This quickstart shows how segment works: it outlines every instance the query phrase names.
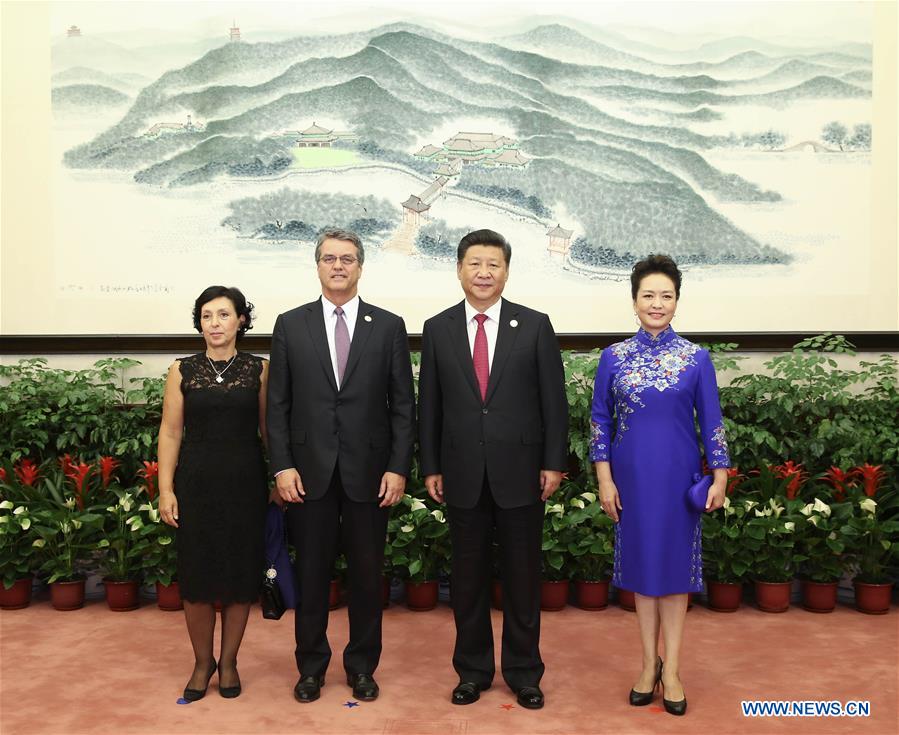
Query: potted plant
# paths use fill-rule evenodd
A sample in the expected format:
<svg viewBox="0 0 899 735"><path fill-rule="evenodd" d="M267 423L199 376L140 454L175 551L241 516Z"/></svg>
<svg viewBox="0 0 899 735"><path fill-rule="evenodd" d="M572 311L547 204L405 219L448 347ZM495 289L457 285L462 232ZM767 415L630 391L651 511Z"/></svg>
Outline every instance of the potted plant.
<svg viewBox="0 0 899 735"><path fill-rule="evenodd" d="M7 499L0 502L0 574L2 581L0 588L0 609L19 609L30 605L32 588L32 572L36 548L32 545L35 539L31 514L25 505L16 505Z"/></svg>
<svg viewBox="0 0 899 735"><path fill-rule="evenodd" d="M392 554L395 571L405 580L407 605L411 610L421 611L433 609L437 605L438 589L438 574L448 571L449 551L448 526L442 509L437 507L431 508L429 499L406 494L401 501L402 508L396 515L393 529Z"/></svg>
<svg viewBox="0 0 899 735"><path fill-rule="evenodd" d="M34 511L33 525L37 539L32 543L41 550L39 555L42 560L39 569L50 585L51 601L56 610L73 610L82 607L84 602L85 564L95 549L103 524L103 516L92 511L77 509L75 498L68 498L61 507L49 507Z"/></svg>
<svg viewBox="0 0 899 735"><path fill-rule="evenodd" d="M545 503L542 539L542 564L541 609L548 611L558 611L566 606L569 593L569 583L571 567L568 545L570 534L569 521L564 502Z"/></svg>
<svg viewBox="0 0 899 735"><path fill-rule="evenodd" d="M838 582L847 569L847 558L844 554L845 548L843 529L852 514L852 504L847 502L829 504L816 495L814 501L807 504L798 511L805 519L805 524L797 528L797 549L802 560L798 567L801 583L803 607L807 610L821 613L832 612L836 605Z"/></svg>
<svg viewBox="0 0 899 735"><path fill-rule="evenodd" d="M140 563L140 574L145 584L154 584L157 595L157 605L161 610L174 611L182 609L183 605L177 580L177 552L175 542L175 529L161 521L158 509L158 498L150 502L141 504L137 509L142 516L143 523L137 530L138 537L132 548L132 554Z"/></svg>
<svg viewBox="0 0 899 735"><path fill-rule="evenodd" d="M752 564L750 547L744 543L744 525L748 509L753 510L756 503L726 495L721 512L705 513L702 518L703 562L708 594L708 605L711 610L719 612L735 612L741 604L743 584Z"/></svg>
<svg viewBox="0 0 899 735"><path fill-rule="evenodd" d="M582 610L601 610L608 606L609 584L614 556L614 521L604 513L595 493L587 491L569 499L569 528L568 551L571 561L577 604Z"/></svg>
<svg viewBox="0 0 899 735"><path fill-rule="evenodd" d="M97 543L97 549L102 552L100 562L106 599L110 609L114 611L126 611L138 608L138 588L142 563L135 549L140 539L140 531L144 525L144 521L138 509L136 494L119 488L115 488L111 491L117 499L116 503L107 507L104 522L103 537Z"/></svg>
<svg viewBox="0 0 899 735"><path fill-rule="evenodd" d="M868 471L874 479L860 488L852 488L849 495L852 511L845 532L847 550L856 570L854 582L857 609L868 614L885 614L889 609L892 586L890 567L895 562L899 543L899 494L896 490L880 491L883 474Z"/></svg>

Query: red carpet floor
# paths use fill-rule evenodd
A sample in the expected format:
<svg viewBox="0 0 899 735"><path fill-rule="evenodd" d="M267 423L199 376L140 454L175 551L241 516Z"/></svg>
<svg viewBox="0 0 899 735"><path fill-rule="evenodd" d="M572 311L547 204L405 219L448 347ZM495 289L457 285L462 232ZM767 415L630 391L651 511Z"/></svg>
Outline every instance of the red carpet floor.
<svg viewBox="0 0 899 735"><path fill-rule="evenodd" d="M230 733L270 735L301 733L369 733L407 735L570 733L897 733L897 675L899 610L884 616L868 616L840 606L834 614L816 615L795 607L785 614L765 614L745 605L737 614L717 614L697 605L688 614L683 676L689 703L687 716L679 719L664 713L659 699L646 708L630 708L626 699L639 665L636 617L616 607L593 613L573 608L543 615L542 652L548 669L542 684L548 703L542 711L523 710L499 678L474 706L452 706L447 699L456 680L450 661L453 639L452 613L444 603L432 612L415 613L395 604L385 612L384 651L377 677L383 693L376 702L347 707L352 698L340 665L340 652L347 638L346 608L332 612L330 638L335 653L321 700L302 706L291 697L295 679L291 612L278 622L264 621L254 608L239 662L244 691L238 700L219 698L214 679L205 700L188 705L176 704L193 662L181 612L162 612L149 602L135 612L111 613L103 601L90 601L82 611L56 612L45 599L21 611L0 611L0 731L5 735L85 733L179 735ZM744 718L739 704L744 699L871 701L869 718ZM494 627L499 641L500 615L494 611Z"/></svg>

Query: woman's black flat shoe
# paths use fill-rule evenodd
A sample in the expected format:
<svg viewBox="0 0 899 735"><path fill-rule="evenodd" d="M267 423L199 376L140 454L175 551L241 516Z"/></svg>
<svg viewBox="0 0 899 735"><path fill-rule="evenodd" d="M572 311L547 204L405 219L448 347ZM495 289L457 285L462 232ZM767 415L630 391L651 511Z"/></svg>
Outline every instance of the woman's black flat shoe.
<svg viewBox="0 0 899 735"><path fill-rule="evenodd" d="M655 691L659 686L661 681L663 662L659 656L657 667L657 673L652 688L649 692L639 692L633 689L630 691L629 698L630 705L635 706L644 706L650 704L654 696Z"/></svg>
<svg viewBox="0 0 899 735"><path fill-rule="evenodd" d="M189 688L185 688L183 692L183 697L186 701L191 702L198 701L204 697L208 688L209 682L212 676L218 668L214 660L208 675L206 685L202 690Z"/></svg>

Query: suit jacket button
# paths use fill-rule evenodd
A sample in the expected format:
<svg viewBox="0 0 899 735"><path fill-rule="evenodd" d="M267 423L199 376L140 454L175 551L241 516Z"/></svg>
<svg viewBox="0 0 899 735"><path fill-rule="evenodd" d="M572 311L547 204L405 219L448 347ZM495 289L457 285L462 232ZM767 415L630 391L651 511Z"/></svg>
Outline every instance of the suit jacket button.
<svg viewBox="0 0 899 735"><path fill-rule="evenodd" d="M482 414L488 414L488 410L487 408L483 408L482 410Z"/></svg>

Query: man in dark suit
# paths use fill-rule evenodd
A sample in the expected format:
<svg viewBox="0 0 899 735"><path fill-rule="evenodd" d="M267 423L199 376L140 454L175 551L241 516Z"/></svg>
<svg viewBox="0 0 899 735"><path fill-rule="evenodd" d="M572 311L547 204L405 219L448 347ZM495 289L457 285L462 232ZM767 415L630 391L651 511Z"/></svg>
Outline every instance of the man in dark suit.
<svg viewBox="0 0 899 735"><path fill-rule="evenodd" d="M452 662L460 678L450 700L456 704L471 704L491 685L495 670L489 596L493 536L499 544L503 593L502 675L523 708L542 708L545 698L538 685L545 669L539 651L541 552L544 501L558 488L567 460L567 405L559 346L548 316L500 298L509 274L511 249L502 234L480 229L463 237L457 251L457 272L466 300L429 319L424 325L419 390L421 464L427 490L434 500L447 503L453 553L451 592L457 638Z"/></svg>
<svg viewBox="0 0 899 735"><path fill-rule="evenodd" d="M267 402L267 426L270 458L280 498L288 504L286 520L289 536L297 551L296 572L300 602L295 616L296 660L300 676L293 693L301 703L318 700L331 654L327 638L329 588L340 537L347 558L349 578L348 599L350 634L342 661L355 698L371 702L380 692L373 676L381 654L382 566L389 507L402 499L411 464L414 442L414 390L406 330L402 318L362 301L356 294L365 252L358 234L333 228L319 234L315 254L323 297L278 316L273 332Z"/></svg>

